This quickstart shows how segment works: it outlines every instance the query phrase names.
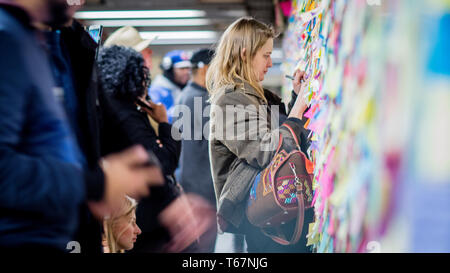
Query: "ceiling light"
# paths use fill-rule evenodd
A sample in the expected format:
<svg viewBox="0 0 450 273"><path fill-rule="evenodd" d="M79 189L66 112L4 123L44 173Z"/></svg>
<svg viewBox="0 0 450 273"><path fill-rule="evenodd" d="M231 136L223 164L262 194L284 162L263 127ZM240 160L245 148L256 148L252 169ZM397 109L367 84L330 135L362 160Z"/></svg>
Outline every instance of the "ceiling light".
<svg viewBox="0 0 450 273"><path fill-rule="evenodd" d="M206 13L205 11L197 10L135 10L133 11L80 11L75 13L75 18L87 20L92 19L126 19L149 18L188 18L205 17Z"/></svg>
<svg viewBox="0 0 450 273"><path fill-rule="evenodd" d="M179 44L211 44L217 42L219 35L216 31L175 31L147 32L143 31L145 32L140 32L141 37L144 39L153 39L156 35L157 39L152 42L152 45Z"/></svg>
<svg viewBox="0 0 450 273"><path fill-rule="evenodd" d="M153 27L176 26L202 26L211 25L211 21L207 19L138 19L136 20L95 20L89 21L89 25L101 25L105 27L120 27L124 26L145 27Z"/></svg>

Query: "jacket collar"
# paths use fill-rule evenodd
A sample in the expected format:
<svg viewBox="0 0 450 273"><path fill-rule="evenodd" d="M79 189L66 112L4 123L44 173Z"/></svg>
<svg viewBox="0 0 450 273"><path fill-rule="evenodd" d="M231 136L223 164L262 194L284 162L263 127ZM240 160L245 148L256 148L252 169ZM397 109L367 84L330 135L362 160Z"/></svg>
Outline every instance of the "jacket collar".
<svg viewBox="0 0 450 273"><path fill-rule="evenodd" d="M207 89L199 85L193 81L191 81L190 84L191 86L199 90L206 92L208 92Z"/></svg>
<svg viewBox="0 0 450 273"><path fill-rule="evenodd" d="M9 13L16 18L25 25L31 28L33 28L32 24L32 20L30 14L25 10L21 7L13 2L8 0L0 0L0 8L3 8Z"/></svg>
<svg viewBox="0 0 450 273"><path fill-rule="evenodd" d="M173 83L167 78L163 75L158 75L152 83L152 85L159 86L177 92L181 92L181 90L178 86Z"/></svg>
<svg viewBox="0 0 450 273"><path fill-rule="evenodd" d="M255 95L255 96L259 96L257 92L247 81L243 81L240 79L235 78L235 83L234 90L238 90L238 89L246 94Z"/></svg>
<svg viewBox="0 0 450 273"><path fill-rule="evenodd" d="M259 100L263 101L260 94L255 90L255 88L250 85L247 81L243 81L239 79L237 79L234 81L238 84L235 85L234 90L236 90L238 89L245 94L254 96L258 98Z"/></svg>

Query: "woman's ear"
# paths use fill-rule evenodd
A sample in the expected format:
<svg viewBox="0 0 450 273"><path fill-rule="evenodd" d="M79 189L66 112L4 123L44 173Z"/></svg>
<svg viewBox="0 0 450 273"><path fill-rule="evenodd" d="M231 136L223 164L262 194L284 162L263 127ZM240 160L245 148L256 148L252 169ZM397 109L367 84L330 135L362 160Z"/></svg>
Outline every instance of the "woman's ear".
<svg viewBox="0 0 450 273"><path fill-rule="evenodd" d="M246 56L245 57L246 49L247 48L243 48L241 52L241 57L245 62Z"/></svg>

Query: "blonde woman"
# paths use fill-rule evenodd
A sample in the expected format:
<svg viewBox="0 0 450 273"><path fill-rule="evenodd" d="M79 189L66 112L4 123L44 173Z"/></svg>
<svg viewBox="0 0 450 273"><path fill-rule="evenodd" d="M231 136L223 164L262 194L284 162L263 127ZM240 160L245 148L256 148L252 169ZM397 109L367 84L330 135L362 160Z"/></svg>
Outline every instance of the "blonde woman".
<svg viewBox="0 0 450 273"><path fill-rule="evenodd" d="M244 233L249 252L307 252L305 226L301 239L296 245L290 246L279 245L263 235L260 229L249 224L245 214L246 202L251 187L258 174L268 165L275 154L280 132L289 145L294 145L293 137L284 125L289 125L294 130L301 142L302 150L308 149L305 135L303 114L307 107L303 94L304 86L301 82L308 80L304 72L296 71L294 75L292 99L287 114L284 105L279 97L268 90L264 90L261 84L268 70L272 65L271 56L275 34L273 29L265 24L254 19L245 17L237 20L228 27L221 38L216 49L216 54L211 63L207 75L207 88L211 97L210 137L209 142L211 167L217 201L218 228L221 232ZM307 211L305 215L305 225L312 221L313 211ZM287 228L296 223L287 223Z"/></svg>
<svg viewBox="0 0 450 273"><path fill-rule="evenodd" d="M136 223L136 217L135 213L137 204L135 200L125 195L121 207L109 217L104 220L104 253L122 253L126 250L131 250L133 247L137 237L142 232Z"/></svg>

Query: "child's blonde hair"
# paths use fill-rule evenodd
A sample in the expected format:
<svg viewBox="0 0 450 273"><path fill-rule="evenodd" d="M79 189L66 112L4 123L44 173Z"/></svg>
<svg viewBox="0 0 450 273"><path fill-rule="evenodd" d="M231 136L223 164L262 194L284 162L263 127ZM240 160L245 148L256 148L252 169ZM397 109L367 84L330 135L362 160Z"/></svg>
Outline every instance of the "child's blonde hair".
<svg viewBox="0 0 450 273"><path fill-rule="evenodd" d="M118 246L117 242L120 237L125 230L120 231L116 238L114 234L114 230L118 221L124 217L128 217L134 213L136 209L137 203L135 200L127 196L125 196L121 205L121 206L117 212L110 216L105 218L103 222L104 234L104 240L105 240L110 253L124 252Z"/></svg>
<svg viewBox="0 0 450 273"><path fill-rule="evenodd" d="M263 47L266 42L271 38L275 38L276 36L274 29L265 24L250 17L243 17L232 23L225 31L221 38L217 47L215 55L209 66L206 77L206 81L207 89L213 99L219 90L225 87L237 86L246 82L252 86L265 101L264 92L252 68L252 61L258 50ZM244 57L242 54L245 47Z"/></svg>

